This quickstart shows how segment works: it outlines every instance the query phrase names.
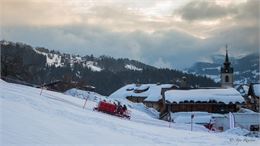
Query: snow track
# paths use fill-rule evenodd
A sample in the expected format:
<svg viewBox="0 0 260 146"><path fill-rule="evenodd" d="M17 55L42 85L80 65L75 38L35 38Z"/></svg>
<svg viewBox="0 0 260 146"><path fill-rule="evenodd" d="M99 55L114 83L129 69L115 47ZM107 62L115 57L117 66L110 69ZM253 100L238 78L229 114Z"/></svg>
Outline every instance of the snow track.
<svg viewBox="0 0 260 146"><path fill-rule="evenodd" d="M55 100L69 104L77 107L83 107L83 106L70 101L62 98L60 98L56 96L54 96L50 94L44 92L44 94L43 92L41 96L54 100Z"/></svg>

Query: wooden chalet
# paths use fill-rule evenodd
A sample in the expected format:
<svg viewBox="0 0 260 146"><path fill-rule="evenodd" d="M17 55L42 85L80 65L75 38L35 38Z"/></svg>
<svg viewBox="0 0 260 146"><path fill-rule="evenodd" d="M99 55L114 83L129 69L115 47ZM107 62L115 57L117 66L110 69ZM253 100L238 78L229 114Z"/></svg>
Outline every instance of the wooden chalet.
<svg viewBox="0 0 260 146"><path fill-rule="evenodd" d="M168 115L165 113L178 112L187 112L198 111L212 113L222 113L234 112L238 111L240 105L242 105L245 103L244 99L236 89L232 88L226 88L228 89L221 88L218 88L214 89L194 89L180 90L182 89L174 90L170 90L166 91L164 97L165 103L163 107L163 109L161 109L161 113L160 117L162 118L166 115Z"/></svg>

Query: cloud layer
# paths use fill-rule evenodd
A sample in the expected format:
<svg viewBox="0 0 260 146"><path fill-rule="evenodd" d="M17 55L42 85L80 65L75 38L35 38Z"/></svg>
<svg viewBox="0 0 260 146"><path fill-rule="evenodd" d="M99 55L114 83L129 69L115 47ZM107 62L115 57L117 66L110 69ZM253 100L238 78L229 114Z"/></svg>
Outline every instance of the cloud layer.
<svg viewBox="0 0 260 146"><path fill-rule="evenodd" d="M110 55L116 57L127 57L143 61L146 63L160 67L166 67L183 68L192 65L195 61L218 52L226 43L231 46L230 51L233 55L238 55L259 51L259 1L255 0L245 1L246 0L230 1L200 1L182 0L170 1L166 0L162 1L148 0L143 1L133 0L132 1L102 0L95 1L87 0L66 1L58 0L52 1L48 0L44 1L32 0L21 1L17 0L1 0L2 5L1 26L2 31L0 39L4 39L29 43L35 46L41 46L66 52L79 54Z"/></svg>

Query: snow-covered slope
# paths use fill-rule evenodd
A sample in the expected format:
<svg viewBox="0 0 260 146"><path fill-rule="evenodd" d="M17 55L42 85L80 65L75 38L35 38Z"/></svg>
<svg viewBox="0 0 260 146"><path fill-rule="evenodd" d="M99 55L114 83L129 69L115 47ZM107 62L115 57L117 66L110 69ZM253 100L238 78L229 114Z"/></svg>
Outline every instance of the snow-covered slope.
<svg viewBox="0 0 260 146"><path fill-rule="evenodd" d="M55 92L44 90L40 96L40 89L9 83L0 80L1 93L0 100L1 117L0 124L0 146L17 145L76 145L149 145L208 145L255 145L259 144L260 139L249 138L221 133L211 133L205 132L203 128L198 126L194 127L197 132L192 132L184 129L189 129L190 125L180 124L172 124L169 129L169 123L155 119L138 109L130 108L132 112L132 116L131 120L127 120L101 113L92 110L98 103L91 101L87 101L86 109L83 109L84 99L74 97Z"/></svg>
<svg viewBox="0 0 260 146"><path fill-rule="evenodd" d="M89 61L87 61L83 63L83 66L88 68L95 72L99 72L103 69L101 67L97 66L97 62Z"/></svg>
<svg viewBox="0 0 260 146"><path fill-rule="evenodd" d="M152 108L148 108L142 104L140 103L133 103L125 99L113 98L104 96L94 92L89 91L85 91L78 89L73 88L68 90L63 94L69 95L83 99L87 99L92 101L97 102L105 100L112 103L115 102L115 103L119 102L128 106L130 109L135 111L134 113L136 112L140 114L135 114L131 116L140 116L141 113L141 116L145 116L151 118L151 117L156 118L158 119L159 115L159 114L156 110Z"/></svg>
<svg viewBox="0 0 260 146"><path fill-rule="evenodd" d="M37 53L43 55L46 57L46 65L49 66L62 67L67 66L67 62L72 68L75 64L77 65L81 65L85 68L87 68L94 72L99 72L103 70L120 71L132 70L135 71L141 71L145 68L150 68L150 66L137 62L137 61L125 59L122 62L122 58L120 61L116 61L118 60L107 57L102 57L96 58L92 56L88 57L86 56L82 57L78 55L61 54L61 53L53 51L50 51L46 49L38 48L34 48L36 49L32 49ZM7 43L3 42L2 44L4 45ZM122 66L121 68L117 66ZM109 59L109 63L107 62ZM107 61L105 60L108 59ZM140 67L143 66L145 67Z"/></svg>
<svg viewBox="0 0 260 146"><path fill-rule="evenodd" d="M74 88L68 90L63 94L69 95L83 99L87 99L86 98L93 100L92 101L99 99L105 99L105 96L99 94L95 92L90 91L86 91Z"/></svg>
<svg viewBox="0 0 260 146"><path fill-rule="evenodd" d="M133 65L129 64L128 64L124 66L126 67L124 68L131 70L142 71L144 69L140 68L139 68Z"/></svg>
<svg viewBox="0 0 260 146"><path fill-rule="evenodd" d="M64 66L64 63L61 62L61 58L63 58L57 54L48 53L37 51L39 50L34 49L35 52L43 55L46 56L46 65L50 66L54 65L56 67L60 67Z"/></svg>

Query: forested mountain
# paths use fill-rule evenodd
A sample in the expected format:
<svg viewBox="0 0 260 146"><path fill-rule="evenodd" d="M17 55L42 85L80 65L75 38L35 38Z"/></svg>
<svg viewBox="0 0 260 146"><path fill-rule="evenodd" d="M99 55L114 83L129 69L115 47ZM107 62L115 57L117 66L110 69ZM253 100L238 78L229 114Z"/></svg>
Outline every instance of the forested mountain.
<svg viewBox="0 0 260 146"><path fill-rule="evenodd" d="M0 41L1 49L1 76L19 80L38 85L49 83L59 80L70 82L81 82L82 85L91 85L96 87L96 91L102 94L107 95L126 84L133 83L173 83L179 85L181 77L186 76L188 84L192 87L204 86L219 86L214 81L204 76L201 76L184 73L178 70L166 69L159 69L134 60L125 59L121 58L117 59L106 56L95 57L92 55L81 56L62 53L41 47L34 48L27 44L10 42L6 41Z"/></svg>

